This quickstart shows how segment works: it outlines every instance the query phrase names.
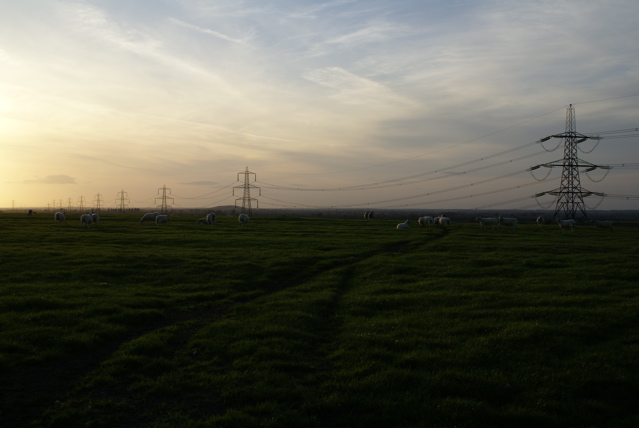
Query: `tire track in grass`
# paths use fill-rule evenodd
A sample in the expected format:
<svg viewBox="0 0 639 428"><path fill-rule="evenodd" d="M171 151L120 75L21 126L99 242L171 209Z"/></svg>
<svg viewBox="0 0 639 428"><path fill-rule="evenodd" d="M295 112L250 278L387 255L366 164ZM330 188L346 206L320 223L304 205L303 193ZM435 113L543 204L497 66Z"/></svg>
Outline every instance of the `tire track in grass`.
<svg viewBox="0 0 639 428"><path fill-rule="evenodd" d="M132 329L119 339L111 341L92 353L72 356L64 360L45 363L35 366L19 367L11 372L0 376L0 381L4 386L0 391L2 406L0 410L0 426L25 426L48 410L54 411L61 402L72 399L76 396L77 387L105 362L112 358L117 351L125 345L146 335L167 327L175 327L173 355L183 348L179 346L189 342L190 338L207 325L216 322L229 315L236 306L252 302L300 285L328 272L345 267L350 268L369 259L384 251L397 253L407 251L416 245L421 245L445 237L447 233L432 235L425 241L420 238L405 239L384 245L361 253L346 261L337 262L320 272L314 272L307 276L302 276L292 281L283 281L261 294L249 297L243 297L234 302L223 305L212 305L199 307L184 311L167 311L162 321ZM351 268L346 273L332 306L337 309L339 301L350 286L348 278L353 274ZM121 395L126 394L128 381L124 383L115 390L103 392ZM318 367L323 370L330 370L324 357ZM132 421L130 425L140 426L140 421ZM324 340L330 340L328 331Z"/></svg>

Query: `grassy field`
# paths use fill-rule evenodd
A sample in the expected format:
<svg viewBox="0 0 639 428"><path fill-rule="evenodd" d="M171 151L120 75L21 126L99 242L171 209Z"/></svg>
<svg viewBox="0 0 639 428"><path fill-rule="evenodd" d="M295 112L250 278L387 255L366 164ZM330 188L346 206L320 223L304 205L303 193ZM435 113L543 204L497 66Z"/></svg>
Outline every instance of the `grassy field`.
<svg viewBox="0 0 639 428"><path fill-rule="evenodd" d="M518 231L480 230L477 224L453 224L449 231L434 228L395 230L396 221L275 218L255 218L242 227L235 218L221 217L214 226L196 225L196 216L174 216L166 226L138 225L139 216L104 215L98 227L81 229L78 215L57 226L50 215L0 214L0 427L372 427L637 427L639 418L639 228L619 227L612 233L584 226L563 234L557 226L522 225Z"/></svg>

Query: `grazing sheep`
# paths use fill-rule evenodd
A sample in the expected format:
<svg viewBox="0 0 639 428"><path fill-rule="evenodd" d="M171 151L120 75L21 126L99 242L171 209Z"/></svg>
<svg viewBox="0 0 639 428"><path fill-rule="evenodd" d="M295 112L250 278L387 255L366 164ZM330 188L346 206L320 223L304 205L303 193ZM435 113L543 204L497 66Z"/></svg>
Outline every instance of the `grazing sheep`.
<svg viewBox="0 0 639 428"><path fill-rule="evenodd" d="M243 213L239 215L238 220L240 224L244 224L248 223L249 219L249 216L246 214Z"/></svg>
<svg viewBox="0 0 639 428"><path fill-rule="evenodd" d="M544 216L538 216L536 220L536 224L539 226L541 226L546 223L545 222Z"/></svg>
<svg viewBox="0 0 639 428"><path fill-rule="evenodd" d="M396 228L399 230L405 229L409 229L410 227L410 220L406 220L405 222L397 224Z"/></svg>
<svg viewBox="0 0 639 428"><path fill-rule="evenodd" d="M434 221L434 219L430 216L423 216L418 219L418 223L420 227L425 227L426 223L427 224L429 228Z"/></svg>
<svg viewBox="0 0 639 428"><path fill-rule="evenodd" d="M495 227L503 228L498 218L488 218L476 217L475 221L478 221L480 224L480 228L484 230L487 226L492 226L493 231Z"/></svg>
<svg viewBox="0 0 639 428"><path fill-rule="evenodd" d="M168 223L169 217L168 213L167 215L158 215L155 217L155 221L156 225L164 224Z"/></svg>
<svg viewBox="0 0 639 428"><path fill-rule="evenodd" d="M90 227L90 226L93 222L93 215L91 214L83 214L80 219L81 221L81 225L84 229L85 226Z"/></svg>
<svg viewBox="0 0 639 428"><path fill-rule="evenodd" d="M157 213L159 212L150 212L152 213L148 213L144 214L139 223L140 224L141 224L147 221L155 221L156 217L161 214Z"/></svg>
<svg viewBox="0 0 639 428"><path fill-rule="evenodd" d="M100 218L99 214L92 212L91 214L93 222L93 223L97 225L100 220Z"/></svg>
<svg viewBox="0 0 639 428"><path fill-rule="evenodd" d="M498 217L500 224L504 226L512 226L514 230L518 230L517 229L518 220L515 218L510 218Z"/></svg>
<svg viewBox="0 0 639 428"><path fill-rule="evenodd" d="M197 224L209 224L206 218L201 218L197 220Z"/></svg>
<svg viewBox="0 0 639 428"><path fill-rule="evenodd" d="M27 215L31 216L33 214L33 210L32 209L28 209L30 210L27 210Z"/></svg>
<svg viewBox="0 0 639 428"><path fill-rule="evenodd" d="M574 227L576 223L576 221L572 219L560 220L562 219L557 218L555 221L560 227L562 229L562 233L563 233L565 229L570 229L573 233L574 231Z"/></svg>
<svg viewBox="0 0 639 428"><path fill-rule="evenodd" d="M595 227L601 229L608 229L612 232L613 231L612 224L613 226L613 222L611 221L607 221L591 220L591 223L594 223Z"/></svg>
<svg viewBox="0 0 639 428"><path fill-rule="evenodd" d="M216 218L216 214L214 213L210 213L206 215L205 219L207 223L207 224L211 225L215 223Z"/></svg>
<svg viewBox="0 0 639 428"><path fill-rule="evenodd" d="M370 221L371 220L373 219L374 213L373 211L366 211L364 215L365 219Z"/></svg>
<svg viewBox="0 0 639 428"><path fill-rule="evenodd" d="M437 217L438 221L434 224L437 224L446 230L450 227L450 218L447 217L443 215L441 215Z"/></svg>
<svg viewBox="0 0 639 428"><path fill-rule="evenodd" d="M64 220L65 222L65 213L63 212L56 212L54 215L54 219L57 224L62 223Z"/></svg>

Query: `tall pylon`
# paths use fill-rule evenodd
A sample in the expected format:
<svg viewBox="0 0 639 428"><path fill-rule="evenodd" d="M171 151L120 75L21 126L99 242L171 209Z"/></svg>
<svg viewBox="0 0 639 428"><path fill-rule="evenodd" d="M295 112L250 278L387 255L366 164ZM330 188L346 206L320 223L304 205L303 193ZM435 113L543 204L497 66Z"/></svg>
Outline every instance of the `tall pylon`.
<svg viewBox="0 0 639 428"><path fill-rule="evenodd" d="M116 199L116 203L118 211L122 214L124 214L129 203L128 194L124 190L120 190L122 191L118 192L118 196Z"/></svg>
<svg viewBox="0 0 639 428"><path fill-rule="evenodd" d="M175 203L174 202L174 198L170 196L171 192L171 189L166 187L164 184L162 188L158 188L158 195L155 199L157 205L159 199L161 201L157 206L160 210L162 214L169 214L172 210L172 205L168 204L168 200L171 200L171 204ZM160 193L161 190L161 195Z"/></svg>
<svg viewBox="0 0 639 428"><path fill-rule="evenodd" d="M584 198L594 194L601 195L601 193L592 192L582 187L581 185L579 168L585 168L589 171L599 168L606 168L578 159L578 144L590 139L599 140L598 136L587 136L576 132L576 120L574 106L570 104L566 112L565 133L553 135L539 141L543 142L551 138L564 138L564 155L563 159L541 165L548 168L562 167L562 173L560 187L554 190L543 192L557 197L556 206L553 215L553 221L562 212L565 219L577 220L580 213L584 219L588 219Z"/></svg>
<svg viewBox="0 0 639 428"><path fill-rule="evenodd" d="M255 201L257 209L259 208L259 204L257 199L251 197L250 192L251 188L259 190L259 196L261 196L261 188L257 186L250 184L249 178L252 173L254 176L254 182L256 179L256 174L248 170L248 167L245 167L245 171L237 173L237 181L240 181L239 175L244 173L244 184L241 186L235 186L233 189L233 195L235 195L235 189L239 188L243 189L243 194L242 198L238 198L235 201L235 209L237 209L237 202L241 199L242 201L241 213L247 213L249 216L252 215L252 201Z"/></svg>
<svg viewBox="0 0 639 428"><path fill-rule="evenodd" d="M72 202L72 198L69 197L67 201L68 207L67 205L67 209L70 213L72 211L73 207Z"/></svg>
<svg viewBox="0 0 639 428"><path fill-rule="evenodd" d="M80 196L78 199L78 204L79 210L80 212L84 212L84 207L85 201L83 196Z"/></svg>

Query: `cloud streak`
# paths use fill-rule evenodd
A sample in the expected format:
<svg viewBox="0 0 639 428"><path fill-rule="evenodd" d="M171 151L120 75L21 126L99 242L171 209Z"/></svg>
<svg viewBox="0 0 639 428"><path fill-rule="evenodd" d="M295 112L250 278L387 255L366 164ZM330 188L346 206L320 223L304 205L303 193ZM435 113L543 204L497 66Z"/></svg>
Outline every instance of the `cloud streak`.
<svg viewBox="0 0 639 428"><path fill-rule="evenodd" d="M20 183L27 184L76 184L76 179L67 175L60 174L58 175L50 175L43 177L39 177L34 179L30 179L24 180Z"/></svg>

